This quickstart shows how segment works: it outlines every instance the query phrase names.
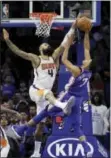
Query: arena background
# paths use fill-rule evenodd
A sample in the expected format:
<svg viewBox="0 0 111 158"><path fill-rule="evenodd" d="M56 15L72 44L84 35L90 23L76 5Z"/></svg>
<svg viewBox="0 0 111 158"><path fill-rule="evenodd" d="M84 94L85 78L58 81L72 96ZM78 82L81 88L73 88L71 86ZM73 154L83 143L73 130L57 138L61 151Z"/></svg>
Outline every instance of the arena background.
<svg viewBox="0 0 111 158"><path fill-rule="evenodd" d="M15 124L23 124L29 120L35 113L35 105L30 99L28 93L28 89L32 82L33 78L33 70L30 62L26 61L15 55L11 51L6 45L3 39L2 34L2 29L0 29L0 34L1 46L0 50L1 60L1 69L0 74L1 78L0 89L0 104L4 106L9 108L14 109L22 113L23 117L20 121L13 117L7 114L1 113L1 124L6 131L9 126ZM95 99L94 98L95 94L100 97L100 107L103 103L108 110L110 107L110 1L101 1L101 25L92 28L90 35L91 47L91 57L97 59L97 64L96 62L93 70L93 74L90 83L91 91L90 89L91 95L91 100ZM10 39L21 49L27 52L32 52L38 55L38 46L44 41L48 41L55 49L60 44L66 32L68 31L69 27L61 28L57 27L51 30L51 35L48 39L44 39L40 37L35 36L35 27L6 27L10 35ZM12 16L16 18L19 14L22 17L27 15L28 8L23 1L22 4L18 2L12 2L6 1L2 3L9 4L10 10L10 17ZM30 140L21 143L21 156L25 157L29 156L33 149L33 144ZM95 134L108 151L109 149L109 144L107 140L109 139L109 133L110 129L108 129L107 133L99 135ZM73 64L77 62L77 56L76 45L70 49L69 58ZM58 78L62 74L58 73L53 89L54 94L57 95L61 89L58 85ZM52 123L50 117L47 122L49 130L50 131ZM83 34L81 32L79 42L83 41ZM24 11L21 11L20 7L21 8L24 3ZM14 9L16 10L16 14L12 15ZM40 6L36 6L39 8L42 7L40 3ZM61 62L60 68L63 66ZM46 133L47 136L50 133Z"/></svg>

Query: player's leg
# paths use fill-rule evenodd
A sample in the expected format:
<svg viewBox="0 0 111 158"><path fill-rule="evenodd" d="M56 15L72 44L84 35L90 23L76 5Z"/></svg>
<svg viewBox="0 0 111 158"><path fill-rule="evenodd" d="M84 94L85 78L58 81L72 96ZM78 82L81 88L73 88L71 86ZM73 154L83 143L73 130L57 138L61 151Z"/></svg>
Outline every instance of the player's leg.
<svg viewBox="0 0 111 158"><path fill-rule="evenodd" d="M86 136L85 136L83 131L80 126L81 126L81 106L83 102L83 99L79 97L78 99L76 96L75 104L73 108L74 119L74 123L73 124L75 133L79 139L79 140L81 143L83 145L85 154L88 155L89 150L90 150L88 145L87 142Z"/></svg>
<svg viewBox="0 0 111 158"><path fill-rule="evenodd" d="M43 129L45 124L43 122L43 117L41 117L42 121L41 124L40 122L38 127L37 128L36 135L35 139L36 138L35 142L35 146L34 153L31 157L36 157L40 156L40 152L42 141L43 133ZM46 108L48 109L41 110L43 109L40 110L40 107L41 106L38 106L39 110L37 109L39 114L41 113L39 112L41 111L42 114L44 114L44 116L52 115L53 114L54 115L56 113L61 112L61 109L56 107L54 107L51 105L50 105ZM38 119L38 115L33 118L34 122L38 123L36 122L38 122L37 117ZM43 113L44 112L42 111L47 111L47 113ZM66 98L65 95L64 98ZM68 97L67 99L69 99ZM40 118L39 119L40 121Z"/></svg>
<svg viewBox="0 0 111 158"><path fill-rule="evenodd" d="M49 103L57 107L62 109L64 113L65 114L70 115L72 106L73 106L74 102L74 98L75 97L71 96L68 101L67 99L67 102L62 102L54 97L53 93L49 90L44 90L44 98L49 101Z"/></svg>
<svg viewBox="0 0 111 158"><path fill-rule="evenodd" d="M42 142L43 132L45 126L45 122L46 120L41 117L41 120L39 117L39 121L35 132L35 140L34 151L31 157L40 157L41 156L40 151ZM45 109L44 110L45 107L41 105L42 104L44 104L44 102L41 102L40 106L39 104L37 107L37 115L35 116L37 116L42 113ZM47 116L45 112L44 115L45 113L44 117L46 117ZM34 124L35 124L34 118L33 120ZM31 123L30 121L29 123Z"/></svg>
<svg viewBox="0 0 111 158"><path fill-rule="evenodd" d="M35 132L35 140L34 151L31 157L39 157L42 155L40 153L42 141L43 136L43 132L45 125L45 123L44 122L40 122L37 126L37 128Z"/></svg>
<svg viewBox="0 0 111 158"><path fill-rule="evenodd" d="M12 127L13 131L15 134L17 138L21 138L24 134L25 131L31 126L35 126L36 125L41 121L48 116L55 116L53 115L59 112L61 112L61 109L56 107L51 104L49 105L37 115L30 120L26 125L18 126L14 126ZM67 100L71 97L68 96L67 98L67 93L62 93L62 96L61 93L58 100Z"/></svg>
<svg viewBox="0 0 111 158"><path fill-rule="evenodd" d="M12 126L13 132L15 133L15 137L17 138L21 138L24 134L25 131L29 129L27 128L33 127L31 126L36 126L38 124L45 118L50 115L51 116L52 116L57 113L63 111L59 108L55 107L51 105L49 105L49 108L45 109L42 111L37 115L30 120L27 124L20 126Z"/></svg>

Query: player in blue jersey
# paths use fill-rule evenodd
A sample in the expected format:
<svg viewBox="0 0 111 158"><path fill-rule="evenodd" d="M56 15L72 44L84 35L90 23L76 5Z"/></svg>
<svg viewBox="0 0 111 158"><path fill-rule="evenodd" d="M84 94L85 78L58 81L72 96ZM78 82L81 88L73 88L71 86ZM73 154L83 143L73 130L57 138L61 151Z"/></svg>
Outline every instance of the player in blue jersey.
<svg viewBox="0 0 111 158"><path fill-rule="evenodd" d="M83 132L80 127L81 123L81 111L83 103L83 102L88 100L89 98L87 94L87 88L86 88L89 83L89 79L91 78L91 72L89 71L90 65L91 67L92 60L90 56L90 49L89 36L89 32L85 32L84 39L84 55L85 59L80 67L72 64L68 59L68 54L69 44L67 47L64 52L63 56L62 57L62 61L67 68L72 74L72 76L69 81L69 82L65 87L68 92L65 97L64 99L66 100L67 99L71 96L75 96L75 104L73 108L73 113L74 119L73 123L74 131L83 145L84 147L85 154L87 157L91 157L90 153L88 152L89 150L88 144L87 143L86 138Z"/></svg>
<svg viewBox="0 0 111 158"><path fill-rule="evenodd" d="M63 62L71 73L72 73L72 77L70 78L69 82L65 87L65 91L61 97L60 96L60 100L68 100L69 97L73 95L74 97L75 95L75 104L73 108L75 113L74 122L74 127L75 131L77 134L79 138L79 139L83 145L85 150L86 154L88 153L88 147L85 136L84 136L83 132L80 128L80 127L81 107L83 103L84 100L87 100L87 97L84 97L84 93L85 93L84 89L88 83L89 80L91 76L91 74L88 69L88 68L90 65L92 60L91 60L89 52L90 50L89 38L89 34L90 33L86 32L84 38L84 49L85 59L83 62L82 66L79 67L74 65L67 59L68 53L69 48L72 41L71 40L72 36L69 40L69 44L68 42L67 48L64 52L62 59ZM39 115L34 117L28 124L28 125L23 126L19 128L14 127L14 130L18 136L24 135L23 134L26 129L27 131L28 126L31 124L36 124L40 122L41 120L49 115L51 115L61 111L61 109L54 107L52 109L51 104L48 109L42 111Z"/></svg>

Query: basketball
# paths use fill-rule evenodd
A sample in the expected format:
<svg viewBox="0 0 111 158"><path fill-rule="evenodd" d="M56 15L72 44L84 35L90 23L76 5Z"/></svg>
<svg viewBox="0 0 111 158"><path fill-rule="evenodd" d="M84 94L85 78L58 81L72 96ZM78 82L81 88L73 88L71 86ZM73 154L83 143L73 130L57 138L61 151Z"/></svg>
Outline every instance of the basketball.
<svg viewBox="0 0 111 158"><path fill-rule="evenodd" d="M87 32L85 31L90 31L92 26L91 20L90 19L86 17L83 17L77 20L77 27L82 31Z"/></svg>

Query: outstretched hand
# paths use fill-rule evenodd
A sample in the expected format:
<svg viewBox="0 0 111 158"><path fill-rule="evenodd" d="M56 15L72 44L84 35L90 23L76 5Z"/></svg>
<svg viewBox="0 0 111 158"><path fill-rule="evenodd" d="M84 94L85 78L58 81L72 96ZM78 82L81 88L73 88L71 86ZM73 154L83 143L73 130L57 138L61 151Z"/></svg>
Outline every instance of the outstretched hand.
<svg viewBox="0 0 111 158"><path fill-rule="evenodd" d="M4 40L10 39L9 38L9 34L6 29L3 29L3 36Z"/></svg>

